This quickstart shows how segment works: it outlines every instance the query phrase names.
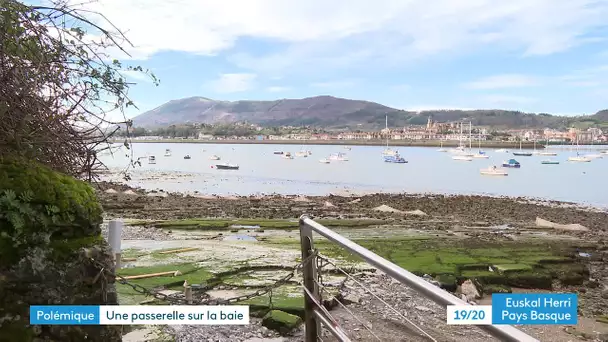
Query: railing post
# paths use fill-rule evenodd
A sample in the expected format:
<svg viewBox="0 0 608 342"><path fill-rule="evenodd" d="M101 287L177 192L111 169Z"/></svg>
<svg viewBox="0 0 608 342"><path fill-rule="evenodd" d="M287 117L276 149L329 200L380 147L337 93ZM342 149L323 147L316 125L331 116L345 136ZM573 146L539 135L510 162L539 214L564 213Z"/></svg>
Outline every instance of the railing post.
<svg viewBox="0 0 608 342"><path fill-rule="evenodd" d="M318 334L321 330L314 313L315 305L313 300L309 297L305 290L304 294L305 304L304 302L305 319L305 342L316 342ZM303 279L304 287L318 299L319 299L319 292L317 284L315 282L317 276L316 271L316 258L313 256L303 267ZM313 244L312 229L305 224L303 220L305 216L300 217L300 235L301 243L302 261L307 260L310 258L313 252L314 245Z"/></svg>
<svg viewBox="0 0 608 342"><path fill-rule="evenodd" d="M119 220L111 220L108 225L108 241L115 259L115 268L120 270L121 266L121 238L122 234L123 222Z"/></svg>

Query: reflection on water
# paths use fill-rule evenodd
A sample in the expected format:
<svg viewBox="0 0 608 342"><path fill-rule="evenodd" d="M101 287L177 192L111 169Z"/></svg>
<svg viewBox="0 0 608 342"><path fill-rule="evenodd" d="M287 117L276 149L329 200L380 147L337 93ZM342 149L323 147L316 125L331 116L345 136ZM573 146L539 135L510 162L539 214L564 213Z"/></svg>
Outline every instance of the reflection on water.
<svg viewBox="0 0 608 342"><path fill-rule="evenodd" d="M156 155L156 164L147 164L146 158L142 159L142 166L132 173L133 180L128 184L149 189L219 195L286 194L319 195L381 192L399 192L465 194L483 194L534 197L608 207L606 172L608 165L608 155L601 159L596 159L589 163L575 163L566 161L576 151L554 150L559 154L551 159L562 162L558 165L541 164L544 156L515 157L511 154L487 150L490 159L475 159L471 162L454 161L451 153L438 153L435 148L411 147L399 147L399 151L409 164L394 164L384 162L381 154L383 146L354 146L350 152L339 146L306 146L313 154L306 158L285 159L273 151L280 150L294 154L301 147L292 145L218 145L179 143L134 143L133 148L135 156ZM493 165L499 165L511 158L517 159L522 165L520 169L510 169L508 177L483 177L478 170ZM102 160L111 168L124 168L129 159L122 153L115 153L113 157L105 156ZM212 167L218 162L208 159L212 155L221 156L221 162L240 164L240 170L218 170ZM332 161L329 165L318 161L336 152L347 152L349 161ZM170 157L162 156L168 147L174 152ZM182 159L185 154L192 156L190 160Z"/></svg>

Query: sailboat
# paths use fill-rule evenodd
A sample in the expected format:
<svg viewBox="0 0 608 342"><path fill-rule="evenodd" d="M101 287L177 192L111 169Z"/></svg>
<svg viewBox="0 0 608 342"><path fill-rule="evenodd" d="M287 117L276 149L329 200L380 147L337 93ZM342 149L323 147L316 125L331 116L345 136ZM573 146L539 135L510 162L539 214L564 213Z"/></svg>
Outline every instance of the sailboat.
<svg viewBox="0 0 608 342"><path fill-rule="evenodd" d="M460 124L459 147L458 145L458 147L450 150L451 153L458 153L460 154L464 152L465 150L465 148L462 142L462 136L463 132L462 125L462 121Z"/></svg>
<svg viewBox="0 0 608 342"><path fill-rule="evenodd" d="M484 151L482 151L481 148L481 134L482 133L478 132L478 153L477 153L473 156L474 158L483 159L487 159L490 157L484 153L486 152Z"/></svg>
<svg viewBox="0 0 608 342"><path fill-rule="evenodd" d="M385 122L386 134L386 147L384 151L382 153L383 156L394 156L398 155L398 152L399 151L390 149L388 145L389 138L388 131L388 117L386 114L385 118Z"/></svg>
<svg viewBox="0 0 608 342"><path fill-rule="evenodd" d="M473 160L473 156L469 153L465 153L465 148L461 141L462 137L462 122L461 124L461 130L459 147L457 149L457 155L453 156L452 158L453 160L464 161L471 161ZM470 149L470 143L469 145L469 151Z"/></svg>
<svg viewBox="0 0 608 342"><path fill-rule="evenodd" d="M553 152L543 151L539 153L539 155L546 156L557 156L557 153ZM546 149L549 144L549 138L547 137L545 148Z"/></svg>
<svg viewBox="0 0 608 342"><path fill-rule="evenodd" d="M569 156L568 161L575 162L591 162L592 158L589 158L585 156L581 156L579 152L579 144L578 137L577 135L576 142L577 146L577 150L576 157L570 157Z"/></svg>
<svg viewBox="0 0 608 342"><path fill-rule="evenodd" d="M294 156L299 157L308 157L309 154L307 150L306 151L303 145L302 148L302 149L294 154L296 155Z"/></svg>
<svg viewBox="0 0 608 342"><path fill-rule="evenodd" d="M513 155L518 156L532 156L532 153L530 152L523 152L522 149L522 140L520 137L519 141L520 143L520 147L519 152L513 152Z"/></svg>

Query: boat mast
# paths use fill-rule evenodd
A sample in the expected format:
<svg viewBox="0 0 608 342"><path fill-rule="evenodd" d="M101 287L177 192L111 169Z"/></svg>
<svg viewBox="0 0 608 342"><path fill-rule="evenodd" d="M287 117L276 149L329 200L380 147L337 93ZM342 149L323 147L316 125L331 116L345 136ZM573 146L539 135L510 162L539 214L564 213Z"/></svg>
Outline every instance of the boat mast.
<svg viewBox="0 0 608 342"><path fill-rule="evenodd" d="M386 130L385 128L386 140L386 148L388 151L388 115L385 115L385 126Z"/></svg>
<svg viewBox="0 0 608 342"><path fill-rule="evenodd" d="M471 150L472 138L472 124L470 121L469 126L469 151Z"/></svg>

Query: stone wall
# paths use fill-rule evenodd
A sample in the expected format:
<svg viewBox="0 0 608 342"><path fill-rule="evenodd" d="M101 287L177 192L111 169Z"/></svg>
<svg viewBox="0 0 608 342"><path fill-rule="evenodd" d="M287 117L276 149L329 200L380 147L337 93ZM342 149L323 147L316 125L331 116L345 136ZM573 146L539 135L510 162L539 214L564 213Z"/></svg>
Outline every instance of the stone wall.
<svg viewBox="0 0 608 342"><path fill-rule="evenodd" d="M118 305L113 279L100 275L100 266L91 260L96 261L108 270L113 271L112 253L101 235L102 209L96 198L94 190L87 184L26 160L4 159L0 161L0 341L121 341L121 326L29 326L29 305Z"/></svg>

